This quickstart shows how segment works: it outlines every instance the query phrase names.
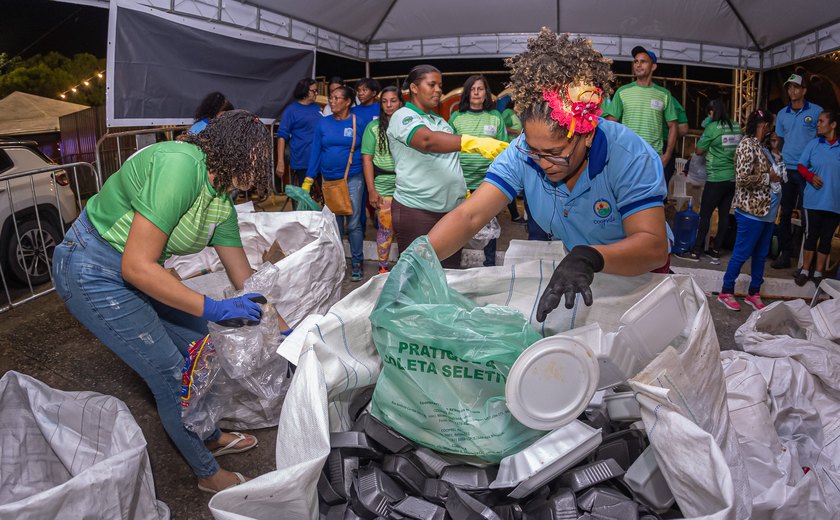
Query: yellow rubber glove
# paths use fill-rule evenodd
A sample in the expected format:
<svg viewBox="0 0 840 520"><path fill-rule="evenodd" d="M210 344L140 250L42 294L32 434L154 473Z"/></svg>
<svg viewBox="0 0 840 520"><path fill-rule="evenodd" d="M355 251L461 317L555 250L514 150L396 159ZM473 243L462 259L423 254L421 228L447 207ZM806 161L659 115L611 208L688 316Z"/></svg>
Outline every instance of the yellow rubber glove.
<svg viewBox="0 0 840 520"><path fill-rule="evenodd" d="M461 152L470 153L479 153L484 157L492 160L508 147L508 143L491 138L483 137L478 137L467 135L463 135L461 139Z"/></svg>
<svg viewBox="0 0 840 520"><path fill-rule="evenodd" d="M469 198L471 195L471 191L468 189L467 189L465 197L465 200Z"/></svg>
<svg viewBox="0 0 840 520"><path fill-rule="evenodd" d="M314 180L312 177L306 177L303 182L301 186L301 187L305 192L309 193Z"/></svg>

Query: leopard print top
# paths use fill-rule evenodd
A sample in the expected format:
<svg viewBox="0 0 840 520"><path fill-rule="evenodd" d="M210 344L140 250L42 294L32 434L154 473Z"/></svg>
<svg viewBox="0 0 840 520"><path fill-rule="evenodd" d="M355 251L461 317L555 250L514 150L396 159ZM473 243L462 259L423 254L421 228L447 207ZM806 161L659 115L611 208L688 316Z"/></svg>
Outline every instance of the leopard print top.
<svg viewBox="0 0 840 520"><path fill-rule="evenodd" d="M771 201L770 173L772 168L772 164L763 151L760 143L755 137L745 136L740 142L735 154L736 188L733 201L733 207L755 216L761 217L766 216L769 210Z"/></svg>

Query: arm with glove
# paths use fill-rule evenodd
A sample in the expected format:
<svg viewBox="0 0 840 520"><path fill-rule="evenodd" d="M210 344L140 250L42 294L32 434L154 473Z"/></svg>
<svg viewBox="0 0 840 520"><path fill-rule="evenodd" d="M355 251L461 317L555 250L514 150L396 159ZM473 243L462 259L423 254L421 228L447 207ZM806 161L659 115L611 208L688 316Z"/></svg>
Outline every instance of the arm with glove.
<svg viewBox="0 0 840 520"><path fill-rule="evenodd" d="M313 133L313 139L307 171L306 177L302 183L301 187L305 192L309 193L315 177L320 173L320 166L321 156L323 152L321 148L322 134L321 124L318 124Z"/></svg>
<svg viewBox="0 0 840 520"><path fill-rule="evenodd" d="M168 274L157 261L169 237L141 214L137 213L134 218L122 258L121 268L124 279L146 295L164 304L192 315L216 322L228 319L241 319L258 323L263 313L257 302L265 299L259 294L249 294L244 296L217 301L195 292ZM245 259L244 268L233 261L231 277L237 289L241 289L244 278L250 275L250 268ZM228 251L219 256L224 261L234 255ZM245 254L239 249L243 260ZM226 251L237 248L226 247Z"/></svg>
<svg viewBox="0 0 840 520"><path fill-rule="evenodd" d="M494 159L507 147L509 143L491 138L466 135L459 135L433 131L426 127L419 127L414 133L410 142L411 147L422 152L433 153L450 153L455 152L478 153L488 159Z"/></svg>
<svg viewBox="0 0 840 520"><path fill-rule="evenodd" d="M668 239L664 221L664 211L662 207L652 207L630 215L622 221L627 237L609 245L576 245L557 267L540 299L537 310L537 320L543 322L565 297L565 307L569 309L573 308L577 294L581 294L585 305L590 306L594 302L591 287L595 273L602 272L627 276L635 276L649 272L664 265L668 255Z"/></svg>

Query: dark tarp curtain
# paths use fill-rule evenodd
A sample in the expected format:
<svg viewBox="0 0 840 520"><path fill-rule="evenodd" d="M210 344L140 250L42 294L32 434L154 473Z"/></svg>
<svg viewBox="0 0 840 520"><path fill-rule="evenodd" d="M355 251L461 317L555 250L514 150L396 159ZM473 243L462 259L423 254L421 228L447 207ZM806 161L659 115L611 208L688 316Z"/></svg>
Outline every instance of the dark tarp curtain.
<svg viewBox="0 0 840 520"><path fill-rule="evenodd" d="M311 77L314 57L313 50L278 46L238 39L165 20L153 15L121 7L117 14L113 78L114 122L140 119L157 121L176 118L191 119L198 105L205 95L213 91L220 91L238 108L248 109L263 118L274 119L291 96L295 83L304 77Z"/></svg>

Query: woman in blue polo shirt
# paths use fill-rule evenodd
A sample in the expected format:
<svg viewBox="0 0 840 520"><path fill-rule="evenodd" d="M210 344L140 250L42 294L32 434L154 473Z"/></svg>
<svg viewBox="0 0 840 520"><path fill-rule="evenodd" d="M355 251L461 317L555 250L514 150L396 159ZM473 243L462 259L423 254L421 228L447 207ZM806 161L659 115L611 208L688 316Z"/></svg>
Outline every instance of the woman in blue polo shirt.
<svg viewBox="0 0 840 520"><path fill-rule="evenodd" d="M632 276L660 268L668 260L668 236L663 207L666 192L662 164L657 154L638 136L622 125L599 118L601 97L613 78L610 61L594 50L588 40L556 34L544 28L537 38L530 40L526 52L509 60L512 92L525 131L491 165L484 182L466 202L447 215L428 235L439 258L445 258L454 252L520 193L524 192L529 204L529 216L554 238L562 240L569 251L557 267L539 302L536 319L542 322L564 297L566 308L573 308L577 293L581 294L586 305L592 305L591 284L597 271ZM557 70L565 72L559 79Z"/></svg>
<svg viewBox="0 0 840 520"><path fill-rule="evenodd" d="M364 210L364 184L361 151L361 142L365 128L360 126L355 114L351 114L350 110L356 95L350 87L340 86L331 92L329 102L332 112L330 116L323 117L316 127L313 138L308 168L302 187L305 191L309 191L315 177L321 174L325 180L338 180L347 177L346 181L352 206L352 214L348 216L336 216L341 234L346 230L351 252L351 281L361 281L363 274L363 230L361 218Z"/></svg>
<svg viewBox="0 0 840 520"><path fill-rule="evenodd" d="M299 81L294 89L293 96L296 101L287 106L282 113L276 135L277 139L277 163L275 172L278 177L282 177L285 172L285 153L287 142L289 150L289 162L292 182L299 187L305 178L306 170L310 156L312 141L315 128L322 118L320 108L316 102L317 88L315 80L308 77Z"/></svg>
<svg viewBox="0 0 840 520"><path fill-rule="evenodd" d="M807 282L811 266L816 252L816 264L810 276L816 287L822 281L823 275L827 270L833 235L840 221L840 142L838 142L837 115L832 111L822 111L818 118L817 131L819 137L809 142L803 151L798 166L798 171L807 182L804 192L803 206L806 213L806 234L804 243L803 264L801 268L795 275L797 285L802 286Z"/></svg>

